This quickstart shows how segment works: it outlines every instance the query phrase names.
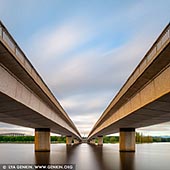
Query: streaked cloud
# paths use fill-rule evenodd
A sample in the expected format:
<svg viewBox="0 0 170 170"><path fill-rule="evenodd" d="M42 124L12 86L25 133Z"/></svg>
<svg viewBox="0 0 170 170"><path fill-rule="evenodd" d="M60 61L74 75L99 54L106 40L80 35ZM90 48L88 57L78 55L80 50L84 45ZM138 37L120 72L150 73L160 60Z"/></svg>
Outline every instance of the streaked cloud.
<svg viewBox="0 0 170 170"><path fill-rule="evenodd" d="M9 133L21 133L27 135L33 135L34 134L34 130L30 128L23 127L15 125L13 125L6 123L0 122L0 134Z"/></svg>
<svg viewBox="0 0 170 170"><path fill-rule="evenodd" d="M142 128L139 128L137 131L144 134L145 135L159 136L164 135L164 136L168 135L169 137L170 131L170 122L165 122L167 123L164 123L157 125L150 126Z"/></svg>
<svg viewBox="0 0 170 170"><path fill-rule="evenodd" d="M83 25L82 21L76 22L72 21L68 21L68 23L63 23L63 24L58 26L58 25L52 27L48 27L45 29L40 31L36 34L34 35L30 41L30 45L32 50L30 54L33 54L35 58L41 58L41 61L45 62L49 60L53 60L55 58L62 57L62 56L71 52L89 40L89 37L88 32L83 26Z"/></svg>

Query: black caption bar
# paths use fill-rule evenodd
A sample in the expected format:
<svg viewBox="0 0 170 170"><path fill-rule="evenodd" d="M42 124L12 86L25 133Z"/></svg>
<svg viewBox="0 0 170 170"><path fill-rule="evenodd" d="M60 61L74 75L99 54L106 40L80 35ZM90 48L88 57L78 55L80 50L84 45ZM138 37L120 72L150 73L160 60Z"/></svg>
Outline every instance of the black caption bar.
<svg viewBox="0 0 170 170"><path fill-rule="evenodd" d="M44 170L76 170L76 165L74 164L51 164L45 165L41 164L43 165L35 164L0 164L0 170L41 170L39 169Z"/></svg>

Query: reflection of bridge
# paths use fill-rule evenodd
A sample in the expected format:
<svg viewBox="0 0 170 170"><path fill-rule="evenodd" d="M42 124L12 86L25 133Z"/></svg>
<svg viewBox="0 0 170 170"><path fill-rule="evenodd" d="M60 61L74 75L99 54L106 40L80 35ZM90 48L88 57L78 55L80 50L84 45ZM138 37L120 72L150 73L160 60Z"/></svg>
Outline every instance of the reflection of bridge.
<svg viewBox="0 0 170 170"><path fill-rule="evenodd" d="M81 140L81 136L73 123L59 103L55 98L49 89L38 74L14 40L9 33L2 23L0 21L0 86L0 121L10 123L27 127L35 128L35 150L40 151L44 150L46 151L50 150L50 131L56 133L68 136L67 137L67 145L72 141L72 137L77 140Z"/></svg>
<svg viewBox="0 0 170 170"><path fill-rule="evenodd" d="M102 144L102 136L118 132L120 131L120 151L135 151L135 128L147 126L165 122L170 120L170 23L162 33L137 67L121 89L96 123L89 135L87 140L91 141L98 136L99 140L99 144Z"/></svg>

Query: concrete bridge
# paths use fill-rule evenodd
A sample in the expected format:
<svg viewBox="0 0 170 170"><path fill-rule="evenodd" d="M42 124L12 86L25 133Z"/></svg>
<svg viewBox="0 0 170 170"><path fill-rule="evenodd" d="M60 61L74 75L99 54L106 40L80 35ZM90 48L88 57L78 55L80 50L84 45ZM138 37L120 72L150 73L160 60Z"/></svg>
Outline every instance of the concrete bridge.
<svg viewBox="0 0 170 170"><path fill-rule="evenodd" d="M138 128L156 124L165 122L170 121L170 25L169 23L155 42L131 75L115 97L114 98L94 126L90 133L88 137L88 141L91 142L98 137L98 142L101 146L103 142L102 138L104 135L112 134L120 131L120 151L135 151L135 128Z"/></svg>
<svg viewBox="0 0 170 170"><path fill-rule="evenodd" d="M66 140L67 144L71 144L73 138L76 143L81 140L81 136L73 123L62 107L32 65L28 60L23 52L14 40L7 30L4 25L0 21L0 121L17 125L25 126L26 127L35 128L35 151L50 151L50 132L61 134L67 136Z"/></svg>

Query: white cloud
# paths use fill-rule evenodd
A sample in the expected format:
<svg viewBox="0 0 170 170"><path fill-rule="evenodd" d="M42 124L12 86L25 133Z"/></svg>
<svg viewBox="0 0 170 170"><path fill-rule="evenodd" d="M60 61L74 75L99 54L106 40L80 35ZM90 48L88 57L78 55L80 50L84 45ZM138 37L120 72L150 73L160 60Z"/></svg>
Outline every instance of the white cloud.
<svg viewBox="0 0 170 170"><path fill-rule="evenodd" d="M19 126L6 123L4 123L0 122L0 134L7 133L23 133L27 135L33 135L34 131L33 129Z"/></svg>
<svg viewBox="0 0 170 170"><path fill-rule="evenodd" d="M69 53L88 41L91 35L88 28L84 26L83 22L80 20L74 20L77 18L74 18L74 19L67 22L64 22L60 25L55 25L47 27L41 30L30 38L29 43L29 47L31 51L30 54L34 56L35 60L41 58L40 62L46 62L46 61L61 57L64 55Z"/></svg>
<svg viewBox="0 0 170 170"><path fill-rule="evenodd" d="M165 135L169 136L170 132L170 122L165 122L167 123L163 123L155 125L142 128L137 129L137 131L146 135L158 136Z"/></svg>
<svg viewBox="0 0 170 170"><path fill-rule="evenodd" d="M85 94L85 93L77 95L73 95L66 98L64 98L61 100L60 101L62 105L68 112L71 116L74 115L81 115L79 116L89 114L95 115L96 114L100 114L99 112L105 108L108 102L108 97L109 93L105 92L99 94L99 92L96 94ZM100 96L98 95L102 96L97 98L96 96Z"/></svg>
<svg viewBox="0 0 170 170"><path fill-rule="evenodd" d="M93 95L87 94L83 94L71 96L68 97L63 99L60 101L62 105L70 116L73 121L74 122L81 133L84 134L88 135L88 134L98 118L104 109L107 105L108 101L108 97L106 94L102 93L101 92L101 95L102 96L97 98L94 93ZM97 96L100 94L98 92Z"/></svg>
<svg viewBox="0 0 170 170"><path fill-rule="evenodd" d="M80 115L76 116L72 116L73 121L77 126L77 127L82 135L85 136L87 136L92 128L95 122L96 122L96 117L97 117L93 112L92 114Z"/></svg>
<svg viewBox="0 0 170 170"><path fill-rule="evenodd" d="M134 69L146 52L148 47L151 42L153 36L149 36L145 32L145 36L141 35L141 34L137 36L129 42L120 47L115 49L115 48L110 51L105 51L104 47L96 48L85 51L81 51L79 54L73 55L65 61L65 58L59 67L51 67L46 69L48 70L44 74L54 92L57 94L63 94L63 97L77 92L78 94L81 90L82 93L91 91L92 92L108 90L108 89L113 91L113 93L117 91L123 84L130 74Z"/></svg>

